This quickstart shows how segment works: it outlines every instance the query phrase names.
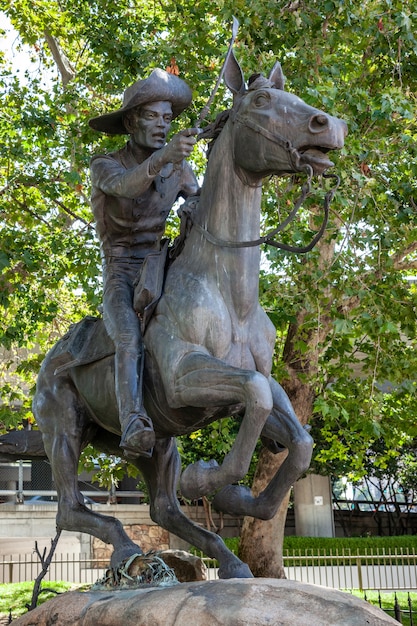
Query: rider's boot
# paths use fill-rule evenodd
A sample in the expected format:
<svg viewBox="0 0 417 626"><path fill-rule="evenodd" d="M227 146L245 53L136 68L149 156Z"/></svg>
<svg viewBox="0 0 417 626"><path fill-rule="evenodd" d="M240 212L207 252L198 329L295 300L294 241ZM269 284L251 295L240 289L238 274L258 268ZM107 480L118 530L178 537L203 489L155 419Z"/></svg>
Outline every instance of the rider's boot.
<svg viewBox="0 0 417 626"><path fill-rule="evenodd" d="M155 435L151 418L147 414L143 405L142 392L143 353L141 349L138 355L122 351L116 355L116 386L118 397L120 419L122 431L120 446L124 451L125 456L129 458L137 458L138 456L151 457L155 441Z"/></svg>
<svg viewBox="0 0 417 626"><path fill-rule="evenodd" d="M155 441L155 435L151 418L147 414L144 408L139 411L133 411L128 415L126 419L121 422L122 428L122 436L120 446L124 451L124 455L128 458L136 458L140 456L151 458Z"/></svg>

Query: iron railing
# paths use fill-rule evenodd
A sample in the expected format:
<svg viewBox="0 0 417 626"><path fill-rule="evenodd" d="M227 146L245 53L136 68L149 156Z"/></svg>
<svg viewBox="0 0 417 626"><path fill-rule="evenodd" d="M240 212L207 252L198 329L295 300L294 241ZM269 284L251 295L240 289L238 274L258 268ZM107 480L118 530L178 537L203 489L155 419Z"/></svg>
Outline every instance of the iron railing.
<svg viewBox="0 0 417 626"><path fill-rule="evenodd" d="M102 559L93 559L90 555L75 553L64 553L60 554L56 553L53 558L50 566L44 580L47 581L65 581L77 584L93 584L103 576L108 566ZM9 555L0 555L0 583L14 583L34 580L42 570L42 566L36 554L31 554Z"/></svg>
<svg viewBox="0 0 417 626"><path fill-rule="evenodd" d="M368 550L366 554L353 553L347 549L336 554L311 554L310 551L284 554L284 566L287 578L301 582L321 585L337 589L343 589L409 591L417 590L417 555L415 551L399 549L389 553L378 550L372 551ZM103 559L93 558L89 555L76 553L55 553L46 580L64 580L75 583L92 583L103 575L107 567L107 563ZM41 568L39 560L35 553L15 555L0 555L0 582L21 582L35 579ZM217 578L217 563L209 558L202 557L208 568L210 579Z"/></svg>
<svg viewBox="0 0 417 626"><path fill-rule="evenodd" d="M143 492L138 490L128 491L114 489L108 490L86 490L82 489L81 492L84 497L97 503L116 504L120 498L145 501L145 496ZM21 504L35 497L45 498L47 504L49 499L52 504L57 498L57 494L56 490L25 489L19 490L0 490L0 498L7 498L6 502L0 502L3 504L9 503Z"/></svg>
<svg viewBox="0 0 417 626"><path fill-rule="evenodd" d="M308 550L297 553L286 551L284 555L284 567L288 578L299 581L340 589L379 590L412 590L417 589L417 555L414 549L406 550L401 548L388 552L379 549L373 550L367 549L362 552L349 550L338 551L334 553L314 553Z"/></svg>
<svg viewBox="0 0 417 626"><path fill-rule="evenodd" d="M414 551L399 550L389 553L380 550L359 554L346 550L337 554L312 554L308 551L296 554L287 552L283 559L287 578L301 582L321 585L347 591L360 590L364 591L363 599L367 600L367 592L378 591L379 604L385 612L395 618L398 622L417 626L417 611L408 592L408 601L399 602L396 595L391 607L387 607L387 600L382 607L381 597L386 597L382 592L406 590L410 592L417 590L417 555ZM89 555L74 553L56 553L44 579L45 583L62 580L76 584L93 584L104 575L108 565L102 558L93 558ZM31 581L36 579L42 568L38 557L35 553L8 556L0 555L0 583ZM202 557L208 569L208 580L218 579L217 563L211 559Z"/></svg>

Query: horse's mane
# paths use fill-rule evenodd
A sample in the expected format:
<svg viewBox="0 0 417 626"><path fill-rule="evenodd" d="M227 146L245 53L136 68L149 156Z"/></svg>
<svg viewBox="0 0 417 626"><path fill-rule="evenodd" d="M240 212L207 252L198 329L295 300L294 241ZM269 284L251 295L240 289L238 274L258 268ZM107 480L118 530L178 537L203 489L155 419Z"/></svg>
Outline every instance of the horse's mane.
<svg viewBox="0 0 417 626"><path fill-rule="evenodd" d="M193 222L193 217L200 199L200 191L195 195L188 197L178 210L178 215L180 218L180 233L175 239L169 251L169 258L171 262L177 258L181 253L184 247L185 241L191 229ZM217 115L216 119L212 122L199 134L198 139L203 139L210 140L207 149L206 158L209 159L213 147L220 134L229 118L232 109L221 112Z"/></svg>
<svg viewBox="0 0 417 626"><path fill-rule="evenodd" d="M216 119L205 128L199 136L199 139L206 139L211 140L208 146L207 151L207 159L209 159L211 152L215 142L219 136L229 118L231 111L231 109L222 112L217 115Z"/></svg>

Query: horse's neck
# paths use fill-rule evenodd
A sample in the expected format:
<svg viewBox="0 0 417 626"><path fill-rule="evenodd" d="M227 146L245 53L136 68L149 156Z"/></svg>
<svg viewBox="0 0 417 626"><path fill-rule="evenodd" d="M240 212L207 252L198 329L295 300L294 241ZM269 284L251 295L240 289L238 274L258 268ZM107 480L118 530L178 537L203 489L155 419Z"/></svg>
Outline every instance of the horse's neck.
<svg viewBox="0 0 417 626"><path fill-rule="evenodd" d="M234 166L233 158L231 121L229 121L214 145L207 169L198 209L194 219L211 234L220 239L235 242L249 241L258 239L259 235L261 188L245 184L238 176ZM260 246L237 248L222 246L211 243L201 234L193 231L192 243L189 249L191 263L191 267L212 275L230 309L233 309L239 319L245 318L257 304L258 300Z"/></svg>
<svg viewBox="0 0 417 626"><path fill-rule="evenodd" d="M233 161L232 132L232 123L229 121L214 145L207 168L199 206L198 217L200 224L207 228L209 232L223 240L240 241L256 240L259 236L261 188L244 183L238 175Z"/></svg>

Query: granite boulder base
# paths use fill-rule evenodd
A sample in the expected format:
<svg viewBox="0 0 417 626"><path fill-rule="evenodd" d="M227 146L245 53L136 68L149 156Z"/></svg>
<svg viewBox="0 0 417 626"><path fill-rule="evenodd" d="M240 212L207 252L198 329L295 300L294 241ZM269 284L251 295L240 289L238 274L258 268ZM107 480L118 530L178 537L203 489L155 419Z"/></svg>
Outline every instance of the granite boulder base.
<svg viewBox="0 0 417 626"><path fill-rule="evenodd" d="M236 579L183 583L164 588L156 587L136 590L105 592L70 592L51 600L12 623L18 626L48 626L52 624L60 626L133 626L258 626L381 626L399 624L381 610L349 594L327 588L285 580L259 579Z"/></svg>

